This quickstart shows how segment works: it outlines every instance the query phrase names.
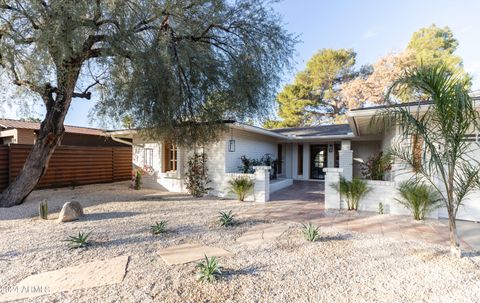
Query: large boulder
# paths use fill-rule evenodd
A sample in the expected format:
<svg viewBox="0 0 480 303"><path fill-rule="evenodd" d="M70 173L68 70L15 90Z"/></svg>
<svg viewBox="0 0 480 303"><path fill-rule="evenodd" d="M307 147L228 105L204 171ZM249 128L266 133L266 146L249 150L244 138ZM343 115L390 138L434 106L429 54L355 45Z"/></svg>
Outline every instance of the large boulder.
<svg viewBox="0 0 480 303"><path fill-rule="evenodd" d="M80 217L84 215L83 209L80 203L76 201L69 201L71 202L66 202L63 206L61 211L57 220L57 222L67 222L76 220Z"/></svg>

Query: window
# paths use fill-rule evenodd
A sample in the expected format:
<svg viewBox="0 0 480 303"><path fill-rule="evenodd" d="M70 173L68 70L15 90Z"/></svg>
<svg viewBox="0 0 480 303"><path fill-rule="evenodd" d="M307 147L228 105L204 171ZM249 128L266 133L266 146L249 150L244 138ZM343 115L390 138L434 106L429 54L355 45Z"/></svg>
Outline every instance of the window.
<svg viewBox="0 0 480 303"><path fill-rule="evenodd" d="M413 135L412 138L412 150L413 168L414 172L417 172L420 168L421 162L422 164L423 144L423 138L417 135Z"/></svg>
<svg viewBox="0 0 480 303"><path fill-rule="evenodd" d="M153 149L149 148L145 148L144 151L144 166L147 167L152 167L153 165Z"/></svg>
<svg viewBox="0 0 480 303"><path fill-rule="evenodd" d="M177 156L178 150L176 145L172 143L165 143L164 146L164 172L171 171L176 171L177 169Z"/></svg>
<svg viewBox="0 0 480 303"><path fill-rule="evenodd" d="M278 160L276 166L277 164L277 166L276 170L277 174L282 174L282 160L283 156L282 151L282 144L278 144L277 158Z"/></svg>
<svg viewBox="0 0 480 303"><path fill-rule="evenodd" d="M297 171L297 175L303 175L303 145L298 145L298 162Z"/></svg>

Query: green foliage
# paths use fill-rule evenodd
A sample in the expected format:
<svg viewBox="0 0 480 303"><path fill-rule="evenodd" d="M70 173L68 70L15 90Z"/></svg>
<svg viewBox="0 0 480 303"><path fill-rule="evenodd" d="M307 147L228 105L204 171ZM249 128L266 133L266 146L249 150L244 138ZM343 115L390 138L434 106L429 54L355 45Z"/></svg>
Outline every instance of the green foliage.
<svg viewBox="0 0 480 303"><path fill-rule="evenodd" d="M351 182L342 176L340 176L340 180L338 184L333 184L332 187L337 190L346 201L348 210L358 210L359 202L363 196L371 190L365 181L357 178L353 178Z"/></svg>
<svg viewBox="0 0 480 303"><path fill-rule="evenodd" d="M442 201L440 195L434 189L423 182L409 181L405 181L400 184L398 189L401 195L401 199L396 199L397 201L411 211L415 220L423 220L427 214L435 209L440 207Z"/></svg>
<svg viewBox="0 0 480 303"><path fill-rule="evenodd" d="M196 268L198 269L197 276L197 280L203 282L208 282L210 283L216 281L222 273L221 270L221 266L219 265L217 260L215 256L210 257L209 259L205 254L205 259L201 262L197 263Z"/></svg>
<svg viewBox="0 0 480 303"><path fill-rule="evenodd" d="M245 155L242 155L240 159L242 163L242 165L238 167L239 171L243 173L247 173L249 174L254 173L254 166L273 166L279 161L278 159L274 159L272 154L264 154L260 159L250 158Z"/></svg>
<svg viewBox="0 0 480 303"><path fill-rule="evenodd" d="M157 235L165 232L168 221L163 220L159 222L157 222L151 226L151 231L153 235Z"/></svg>
<svg viewBox="0 0 480 303"><path fill-rule="evenodd" d="M82 248L86 247L90 245L90 243L88 240L89 236L91 233L92 232L86 233L80 232L79 231L78 236L68 236L70 237L66 240L65 241L69 242L70 246L71 249L75 249Z"/></svg>
<svg viewBox="0 0 480 303"><path fill-rule="evenodd" d="M279 121L267 121L265 126L270 128L279 127L294 127L329 122L340 123L344 122L343 115L346 109L346 105L341 95L341 85L362 74L372 73L370 68L362 68L358 71L354 70L356 54L352 49L322 49L317 52L307 63L306 69L297 74L294 83L286 85L283 89L277 96L277 101L279 106L278 115L283 120Z"/></svg>
<svg viewBox="0 0 480 303"><path fill-rule="evenodd" d="M384 207L382 202L379 202L378 207L378 214L384 214Z"/></svg>
<svg viewBox="0 0 480 303"><path fill-rule="evenodd" d="M290 67L296 38L284 29L282 20L271 8L270 1L264 0L214 1L164 0L94 1L25 1L2 1L0 8L2 34L0 40L3 70L9 74L12 86L21 86L44 100L54 99L46 110L68 110L74 88L78 88L76 96L90 99L96 83L100 84L97 114L120 124L125 116L131 117L137 126L153 137L175 137L185 143L212 139L220 128L216 122L227 116L241 120L262 115L268 111L274 98L273 93L280 81L283 71Z"/></svg>
<svg viewBox="0 0 480 303"><path fill-rule="evenodd" d="M229 180L228 183L230 187L231 192L235 193L239 201L244 201L246 196L251 192L253 191L254 187L254 181L248 177L236 177Z"/></svg>
<svg viewBox="0 0 480 303"><path fill-rule="evenodd" d="M433 24L429 27L421 28L413 34L407 48L412 52L416 60L416 65L433 66L440 64L445 64L448 70L453 73L459 73L463 77L467 75L463 69L461 57L454 54L458 46L458 40L454 37L453 33L449 27L440 28Z"/></svg>
<svg viewBox="0 0 480 303"><path fill-rule="evenodd" d="M39 217L42 219L47 220L48 218L48 204L47 200L42 201L44 202L40 202L39 207Z"/></svg>
<svg viewBox="0 0 480 303"><path fill-rule="evenodd" d="M140 190L141 188L142 181L141 183L142 177L142 173L140 171L136 171L135 173L134 180L134 189L136 190Z"/></svg>
<svg viewBox="0 0 480 303"><path fill-rule="evenodd" d="M201 197L205 194L212 189L208 185L211 181L208 176L208 169L206 165L207 161L207 155L204 153L197 153L195 152L192 157L188 160L187 165L186 177L185 181L186 187L190 194L194 197Z"/></svg>
<svg viewBox="0 0 480 303"><path fill-rule="evenodd" d="M384 122L386 127L398 127L403 137L401 142L393 142L391 153L400 160L416 168L417 180L427 183L435 189L445 204L449 218L451 246L454 251L458 248L455 219L458 208L471 192L480 189L480 162L473 157L469 156L469 151L478 148L478 143L465 140L466 136L471 134L479 129L479 114L466 86L467 79L459 75L452 74L447 66L443 64L432 66L424 66L408 70L404 77L400 78L392 87L389 92L399 87L405 87L419 94L427 95L431 101L427 111L419 106L386 108L373 119L372 123ZM422 160L419 164L413 153L411 145L404 144L405 140L411 140L411 136L417 136L423 140Z"/></svg>
<svg viewBox="0 0 480 303"><path fill-rule="evenodd" d="M386 172L390 172L392 167L392 156L388 153L384 155L381 151L380 153L373 155L369 157L366 163L362 163L361 172L364 178L372 180L384 180L384 176Z"/></svg>
<svg viewBox="0 0 480 303"><path fill-rule="evenodd" d="M234 223L234 215L231 209L228 213L226 212L219 212L220 216L219 217L219 222L221 226L225 227L232 226Z"/></svg>
<svg viewBox="0 0 480 303"><path fill-rule="evenodd" d="M319 227L317 227L311 223L310 223L307 225L303 224L302 227L302 232L306 240L312 242L316 241L319 237Z"/></svg>

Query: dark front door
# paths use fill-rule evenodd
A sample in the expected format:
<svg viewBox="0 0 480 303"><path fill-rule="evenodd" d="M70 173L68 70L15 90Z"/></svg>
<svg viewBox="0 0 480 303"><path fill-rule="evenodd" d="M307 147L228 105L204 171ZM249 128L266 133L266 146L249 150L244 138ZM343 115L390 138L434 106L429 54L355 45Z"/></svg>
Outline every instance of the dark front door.
<svg viewBox="0 0 480 303"><path fill-rule="evenodd" d="M310 164L311 162L310 177L312 179L319 179L323 180L325 176L325 174L322 169L327 167L327 161L328 145L311 145L311 151L310 156L311 154Z"/></svg>

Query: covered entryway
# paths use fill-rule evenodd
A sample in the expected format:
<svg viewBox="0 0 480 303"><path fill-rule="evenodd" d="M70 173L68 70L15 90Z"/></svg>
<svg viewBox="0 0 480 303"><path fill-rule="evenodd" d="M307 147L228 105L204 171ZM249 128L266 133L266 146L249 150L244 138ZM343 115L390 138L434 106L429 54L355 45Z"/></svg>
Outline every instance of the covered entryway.
<svg viewBox="0 0 480 303"><path fill-rule="evenodd" d="M309 202L322 204L322 208L323 210L324 198L324 182L312 181L300 181L294 180L292 185L286 188L277 191L271 194L269 203L274 202Z"/></svg>

